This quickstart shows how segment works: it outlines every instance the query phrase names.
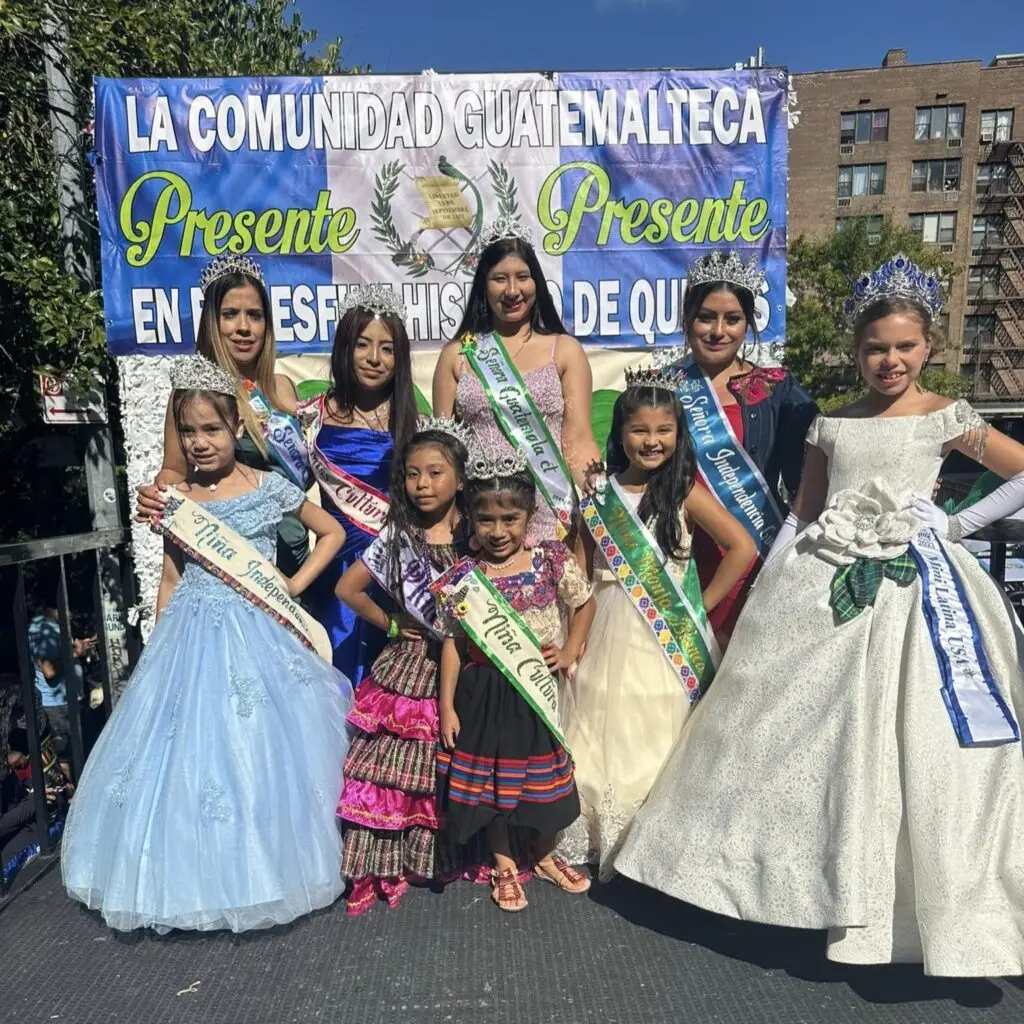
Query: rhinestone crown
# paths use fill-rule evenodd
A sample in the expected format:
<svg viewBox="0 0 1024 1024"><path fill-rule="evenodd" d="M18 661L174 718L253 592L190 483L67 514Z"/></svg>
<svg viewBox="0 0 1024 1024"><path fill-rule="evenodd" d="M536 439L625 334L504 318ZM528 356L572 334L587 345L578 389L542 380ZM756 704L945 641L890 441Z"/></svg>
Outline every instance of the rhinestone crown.
<svg viewBox="0 0 1024 1024"><path fill-rule="evenodd" d="M338 309L339 320L351 309L359 308L371 312L375 319L391 314L404 322L407 316L406 306L399 295L392 287L382 284L369 284L350 288L340 303Z"/></svg>
<svg viewBox="0 0 1024 1024"><path fill-rule="evenodd" d="M519 240L532 245L532 233L528 227L516 213L500 215L496 220L484 227L479 238L477 249L479 253L496 242L506 240Z"/></svg>
<svg viewBox="0 0 1024 1024"><path fill-rule="evenodd" d="M443 433L461 442L468 450L473 446L474 436L469 427L451 418L420 416L417 423L417 433L432 431Z"/></svg>
<svg viewBox="0 0 1024 1024"><path fill-rule="evenodd" d="M173 391L208 391L237 396L239 383L238 379L215 363L199 355L175 357L170 370L170 380Z"/></svg>
<svg viewBox="0 0 1024 1024"><path fill-rule="evenodd" d="M199 279L201 288L204 293L215 280L226 275L239 273L244 274L262 283L264 279L260 265L249 256L228 253L217 257L210 261L201 271Z"/></svg>
<svg viewBox="0 0 1024 1024"><path fill-rule="evenodd" d="M677 390L684 376L681 370L672 370L669 363L663 364L659 363L645 368L637 368L627 367L625 371L625 380L627 389L650 388L673 392Z"/></svg>
<svg viewBox="0 0 1024 1024"><path fill-rule="evenodd" d="M514 453L508 454L492 459L482 454L473 454L466 466L466 475L468 479L482 480L506 479L526 470L529 464L526 454L522 449L516 449Z"/></svg>
<svg viewBox="0 0 1024 1024"><path fill-rule="evenodd" d="M745 266L739 252L733 251L726 253L721 250L714 250L709 254L696 260L688 269L687 287L691 288L701 284L713 282L728 282L749 291L755 296L760 295L766 280L765 272L759 265L757 254L752 255L750 260Z"/></svg>
<svg viewBox="0 0 1024 1024"><path fill-rule="evenodd" d="M843 309L848 325L852 328L857 319L864 310L878 300L893 297L906 298L922 306L934 317L941 313L943 306L937 275L923 270L903 252L899 252L874 271L865 273L858 278L851 296L844 304Z"/></svg>

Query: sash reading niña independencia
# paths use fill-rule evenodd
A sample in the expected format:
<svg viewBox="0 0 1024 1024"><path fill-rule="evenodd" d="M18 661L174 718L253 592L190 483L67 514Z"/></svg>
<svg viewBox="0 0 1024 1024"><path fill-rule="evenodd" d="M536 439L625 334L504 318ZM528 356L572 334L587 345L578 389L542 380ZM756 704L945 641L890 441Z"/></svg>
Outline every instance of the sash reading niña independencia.
<svg viewBox="0 0 1024 1024"><path fill-rule="evenodd" d="M540 644L530 628L471 559L464 559L446 572L431 588L452 617L456 618L466 634L495 667L499 670L537 715L559 744L565 747L565 740L560 727L558 681L545 664Z"/></svg>
<svg viewBox="0 0 1024 1024"><path fill-rule="evenodd" d="M167 537L193 559L279 623L328 663L332 663L332 648L326 631L290 594L284 577L249 541L237 533L202 505L183 495L173 493L154 528Z"/></svg>
<svg viewBox="0 0 1024 1024"><path fill-rule="evenodd" d="M684 378L677 393L686 413L701 475L710 490L720 502L744 527L752 537L762 557L767 553L782 524L782 517L765 480L736 436L711 381L690 356L683 366Z"/></svg>
<svg viewBox="0 0 1024 1024"><path fill-rule="evenodd" d="M509 356L499 335L494 332L484 335L470 335L464 340L461 351L479 381L500 428L512 446L523 451L527 456L530 470L542 495L565 529L570 526L575 496L575 488L559 447L547 426L543 416L537 408L523 379Z"/></svg>

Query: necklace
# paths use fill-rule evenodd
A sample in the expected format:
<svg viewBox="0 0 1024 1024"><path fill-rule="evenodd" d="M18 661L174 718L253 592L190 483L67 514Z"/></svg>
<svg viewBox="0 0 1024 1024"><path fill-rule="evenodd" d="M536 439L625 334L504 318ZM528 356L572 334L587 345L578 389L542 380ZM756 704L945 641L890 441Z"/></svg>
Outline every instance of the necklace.
<svg viewBox="0 0 1024 1024"><path fill-rule="evenodd" d="M368 429L384 432L388 431L387 422L390 417L390 398L373 410L373 422L367 413L353 405L352 412L353 421L358 418ZM385 414L382 418L382 410L384 410Z"/></svg>
<svg viewBox="0 0 1024 1024"><path fill-rule="evenodd" d="M528 329L526 336L515 353L509 357L513 360L520 355L525 348L525 346L531 339L533 335L533 330L532 327Z"/></svg>
<svg viewBox="0 0 1024 1024"><path fill-rule="evenodd" d="M521 552L519 550L508 559L499 563L487 563L487 569L489 570L493 569L498 570L506 568L512 565L518 558Z"/></svg>

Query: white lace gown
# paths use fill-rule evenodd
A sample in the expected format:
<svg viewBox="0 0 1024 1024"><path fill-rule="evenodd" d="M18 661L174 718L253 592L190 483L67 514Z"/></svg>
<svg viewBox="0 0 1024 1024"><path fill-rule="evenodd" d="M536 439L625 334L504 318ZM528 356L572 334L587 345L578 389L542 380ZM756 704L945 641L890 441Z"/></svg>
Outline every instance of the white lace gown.
<svg viewBox="0 0 1024 1024"><path fill-rule="evenodd" d="M903 585L884 578L872 608L837 626L829 600L839 536L855 533L821 526L848 515L859 532L846 553L892 558L906 548L905 509L912 494L931 494L946 442L977 433L982 422L963 401L926 416L875 419L818 418L807 438L829 458L829 496L825 515L762 572L713 685L698 705L644 806L639 811L614 866L624 875L713 912L768 924L828 930L828 957L845 963L923 962L926 974L952 976L1020 975L1024 970L1024 761L1020 744L960 747L942 698L940 672L922 609L920 576ZM962 546L943 543L969 600L998 689L1020 724L1024 706L1019 628L998 586ZM870 552L855 550L864 541L865 491L878 499L877 536Z"/></svg>
<svg viewBox="0 0 1024 1024"><path fill-rule="evenodd" d="M599 551L595 556L595 596L597 608L587 647L572 685L573 700L565 738L572 753L582 815L560 836L559 851L572 864L597 864L602 880L614 874L612 863L625 829L647 796L688 717L692 706L687 692L648 629ZM642 495L623 492L635 509ZM688 550L691 541L684 528L683 547ZM673 562L674 570L681 573L685 565Z"/></svg>

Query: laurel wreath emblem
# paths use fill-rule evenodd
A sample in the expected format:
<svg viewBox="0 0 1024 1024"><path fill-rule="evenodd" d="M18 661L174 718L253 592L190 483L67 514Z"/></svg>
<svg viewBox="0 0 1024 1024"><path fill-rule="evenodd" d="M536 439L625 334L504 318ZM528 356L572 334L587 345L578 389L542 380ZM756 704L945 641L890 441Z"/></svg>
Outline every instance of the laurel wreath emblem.
<svg viewBox="0 0 1024 1024"><path fill-rule="evenodd" d="M423 277L432 269L453 277L458 275L471 276L475 269L478 256L476 248L483 226L484 201L476 182L466 176L442 155L437 162L440 172L462 183L476 198L476 208L469 240L460 253L444 266L438 266L431 254L417 245L415 240L403 238L394 221L392 205L401 183L405 164L397 160L385 163L375 175L373 201L370 209L371 231L375 238L387 248L395 265L404 268L411 277ZM491 159L487 169L490 185L501 216L512 216L518 213L519 206L517 182L509 169Z"/></svg>

